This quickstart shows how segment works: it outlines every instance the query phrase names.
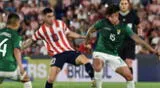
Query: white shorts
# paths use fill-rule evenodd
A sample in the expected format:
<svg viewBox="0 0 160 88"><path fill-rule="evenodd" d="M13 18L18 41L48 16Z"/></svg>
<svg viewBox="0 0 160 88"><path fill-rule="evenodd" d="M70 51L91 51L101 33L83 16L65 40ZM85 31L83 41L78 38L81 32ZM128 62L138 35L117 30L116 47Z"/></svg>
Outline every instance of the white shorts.
<svg viewBox="0 0 160 88"><path fill-rule="evenodd" d="M107 61L110 68L111 67L112 70L116 71L117 68L127 66L127 64L118 56L116 56L104 53L100 52L93 52L93 58L95 59L96 58L101 59L105 64L105 61Z"/></svg>
<svg viewBox="0 0 160 88"><path fill-rule="evenodd" d="M20 68L19 70L18 66L16 70L12 72L0 71L0 83L5 79L17 80L18 82L20 79Z"/></svg>

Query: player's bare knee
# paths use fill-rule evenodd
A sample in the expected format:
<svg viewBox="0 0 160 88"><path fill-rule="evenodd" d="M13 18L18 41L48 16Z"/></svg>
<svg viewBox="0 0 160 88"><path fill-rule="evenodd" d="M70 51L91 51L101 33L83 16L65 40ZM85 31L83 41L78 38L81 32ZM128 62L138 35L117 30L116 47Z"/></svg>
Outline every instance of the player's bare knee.
<svg viewBox="0 0 160 88"><path fill-rule="evenodd" d="M103 66L103 64L101 60L99 59L94 59L93 62L93 67L96 72L100 72L102 70Z"/></svg>
<svg viewBox="0 0 160 88"><path fill-rule="evenodd" d="M93 67L96 72L100 72L102 70L102 66L100 65L93 65Z"/></svg>
<svg viewBox="0 0 160 88"><path fill-rule="evenodd" d="M87 57L83 55L79 55L76 59L76 64L85 64L90 62L88 58Z"/></svg>
<svg viewBox="0 0 160 88"><path fill-rule="evenodd" d="M100 67L93 69L97 72L101 72L102 68Z"/></svg>
<svg viewBox="0 0 160 88"><path fill-rule="evenodd" d="M133 75L131 74L126 74L125 77L127 81L132 81L133 79Z"/></svg>

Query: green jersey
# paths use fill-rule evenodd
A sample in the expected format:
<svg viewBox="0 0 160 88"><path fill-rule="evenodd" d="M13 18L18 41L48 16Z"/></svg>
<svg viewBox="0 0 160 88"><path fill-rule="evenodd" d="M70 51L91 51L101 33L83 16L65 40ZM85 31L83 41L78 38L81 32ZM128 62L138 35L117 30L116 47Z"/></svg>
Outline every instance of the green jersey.
<svg viewBox="0 0 160 88"><path fill-rule="evenodd" d="M16 31L6 28L2 29L0 31L0 71L12 71L16 70L17 66L16 57L15 59L14 52L14 48L20 48L21 38Z"/></svg>
<svg viewBox="0 0 160 88"><path fill-rule="evenodd" d="M94 51L106 53L113 55L116 55L117 57L118 53L118 49L121 45L123 42L126 36L127 37L128 37L134 34L134 33L127 25L123 24L119 24L115 26L110 23L109 20L105 19L103 19L99 21L94 24L94 27L97 31L98 29L98 34L97 39L96 46Z"/></svg>

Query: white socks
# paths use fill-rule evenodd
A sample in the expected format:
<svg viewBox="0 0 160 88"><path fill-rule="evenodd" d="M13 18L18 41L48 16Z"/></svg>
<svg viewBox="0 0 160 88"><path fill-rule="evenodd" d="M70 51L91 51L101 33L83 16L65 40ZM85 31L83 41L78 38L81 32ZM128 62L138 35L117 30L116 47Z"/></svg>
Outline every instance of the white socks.
<svg viewBox="0 0 160 88"><path fill-rule="evenodd" d="M96 72L94 73L95 75L96 87L97 88L102 88L102 80L103 72L103 68L100 72Z"/></svg>
<svg viewBox="0 0 160 88"><path fill-rule="evenodd" d="M135 84L134 81L127 81L127 88L135 88Z"/></svg>
<svg viewBox="0 0 160 88"><path fill-rule="evenodd" d="M26 82L24 84L24 88L32 88L32 86L31 81Z"/></svg>

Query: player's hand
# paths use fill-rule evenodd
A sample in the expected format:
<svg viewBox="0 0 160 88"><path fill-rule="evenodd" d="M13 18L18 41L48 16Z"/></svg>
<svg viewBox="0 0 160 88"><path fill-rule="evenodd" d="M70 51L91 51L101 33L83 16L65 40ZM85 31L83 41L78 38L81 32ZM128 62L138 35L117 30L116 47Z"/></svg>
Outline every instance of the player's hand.
<svg viewBox="0 0 160 88"><path fill-rule="evenodd" d="M20 73L22 75L26 72L23 70L21 70Z"/></svg>
<svg viewBox="0 0 160 88"><path fill-rule="evenodd" d="M26 72L24 72L24 74L20 76L20 80L23 82L29 81L30 79Z"/></svg>
<svg viewBox="0 0 160 88"><path fill-rule="evenodd" d="M22 71L24 72L20 72L20 79L23 80L25 79L23 78L25 78L27 74L26 71Z"/></svg>
<svg viewBox="0 0 160 88"><path fill-rule="evenodd" d="M152 53L157 55L158 51L157 53L157 50L154 49L150 51L152 52Z"/></svg>
<svg viewBox="0 0 160 88"><path fill-rule="evenodd" d="M156 49L152 49L151 51L153 54L157 55L159 60L160 60L160 52Z"/></svg>
<svg viewBox="0 0 160 88"><path fill-rule="evenodd" d="M84 48L91 49L93 47L89 44L85 45L87 44L83 45L86 47Z"/></svg>

